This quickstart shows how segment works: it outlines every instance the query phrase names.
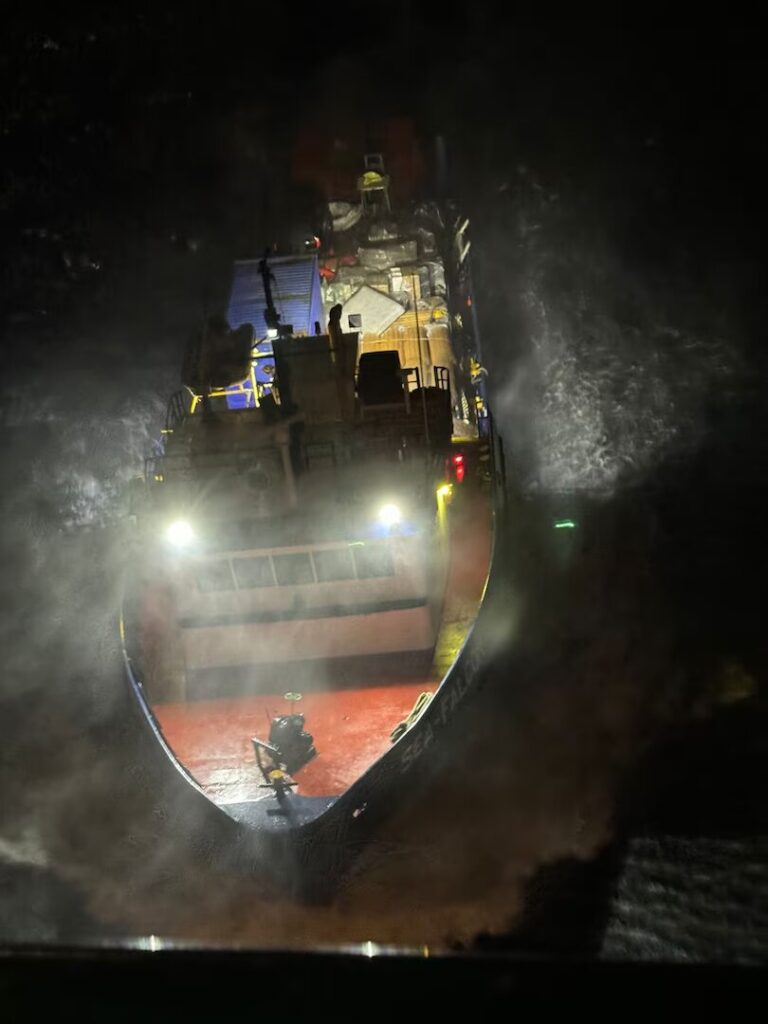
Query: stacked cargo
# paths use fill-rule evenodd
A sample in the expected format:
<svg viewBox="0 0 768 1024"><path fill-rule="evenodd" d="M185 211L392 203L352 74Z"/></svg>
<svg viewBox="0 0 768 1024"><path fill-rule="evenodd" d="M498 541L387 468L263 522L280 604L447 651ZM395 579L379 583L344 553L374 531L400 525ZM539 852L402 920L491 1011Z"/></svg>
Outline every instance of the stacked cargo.
<svg viewBox="0 0 768 1024"><path fill-rule="evenodd" d="M458 362L451 336L445 268L437 240L443 232L442 214L434 204L413 205L407 213L391 209L388 179L381 154L369 154L365 159L365 170L358 180L359 202L332 201L328 204L333 240L320 268L326 317L333 306L342 305L342 327L360 332L360 354L397 350L409 389L438 387L438 374L449 385L455 432L466 435L474 429L467 415L465 370Z"/></svg>

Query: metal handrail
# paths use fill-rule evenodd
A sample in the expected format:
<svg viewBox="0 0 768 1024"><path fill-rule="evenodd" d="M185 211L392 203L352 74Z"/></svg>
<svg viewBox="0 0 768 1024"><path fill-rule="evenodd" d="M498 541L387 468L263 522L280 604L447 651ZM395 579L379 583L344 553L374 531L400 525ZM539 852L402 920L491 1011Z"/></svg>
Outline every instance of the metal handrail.
<svg viewBox="0 0 768 1024"><path fill-rule="evenodd" d="M165 432L172 432L187 418L188 412L185 402L185 393L184 389L179 389L170 396L167 407L166 413Z"/></svg>

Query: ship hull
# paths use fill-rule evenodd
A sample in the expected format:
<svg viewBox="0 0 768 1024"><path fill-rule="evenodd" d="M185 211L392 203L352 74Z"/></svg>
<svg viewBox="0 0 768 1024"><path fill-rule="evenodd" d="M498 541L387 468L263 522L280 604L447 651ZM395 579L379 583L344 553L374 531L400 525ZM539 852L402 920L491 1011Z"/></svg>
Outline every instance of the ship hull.
<svg viewBox="0 0 768 1024"><path fill-rule="evenodd" d="M508 595L502 572L505 505L502 457L496 439L492 439L494 469L483 498L488 511L487 562L474 620L439 678L423 679L417 650L403 629L397 656L399 674L408 663L407 651L415 655L410 671L396 681L403 686L404 705L410 707L412 698L428 685L433 694L425 710L395 743L390 744L340 792L323 794L321 783L278 798L270 793L253 800L253 776L249 798L240 799L236 785L216 800L215 779L200 785L200 772L189 757L178 757L190 725L188 708L183 708L184 727L172 724L174 703L154 707L139 677L138 633L129 620L137 603L128 590L122 635L127 682L164 780L164 792L171 793L176 813L188 813L190 821L208 821L210 830L246 852L246 861L285 865L287 885L302 879L302 891L310 892L331 882L357 847L401 798L439 768L449 742L450 730L472 692L480 685L500 645L509 635L509 623L504 623ZM320 648L318 662L333 666L343 682L345 664L353 683L365 671L363 692L369 714L379 689L391 700L396 694L391 676L377 689L377 674L393 663L386 650L370 661L370 672L364 668L371 648L368 640L365 660L343 659L335 663L329 648ZM355 620L352 633L371 633L370 624ZM199 718L211 718L201 704ZM194 738L191 745L200 750L203 741ZM257 694L253 710L262 713ZM322 732L322 715L315 715Z"/></svg>

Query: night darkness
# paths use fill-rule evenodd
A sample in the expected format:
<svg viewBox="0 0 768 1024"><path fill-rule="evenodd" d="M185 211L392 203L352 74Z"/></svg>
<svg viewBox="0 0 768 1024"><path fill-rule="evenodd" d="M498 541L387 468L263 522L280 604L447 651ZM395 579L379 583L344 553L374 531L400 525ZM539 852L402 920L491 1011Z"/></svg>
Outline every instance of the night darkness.
<svg viewBox="0 0 768 1024"><path fill-rule="evenodd" d="M205 942L304 946L358 940L679 961L761 962L767 949L764 578L765 572L766 361L763 196L765 187L764 74L756 24L736 19L525 19L479 4L433 7L394 3L362 15L360 6L242 12L223 4L198 15L186 8L46 12L29 5L12 16L0 44L2 158L0 162L3 518L0 867L0 940L54 943L155 934ZM114 623L123 561L120 521L124 489L156 436L188 336L226 298L230 262L320 229L323 206L308 188L291 184L293 141L307 125L332 134L389 116L413 117L429 155L436 134L447 140L450 189L471 218L475 291L494 408L508 451L519 541L510 568L520 640L470 710L444 774L398 813L360 859L331 907L301 908L274 896L199 840L199 824L176 821L127 727ZM584 530L564 545L545 525L561 509L577 517ZM467 763L484 765L482 792L466 780Z"/></svg>

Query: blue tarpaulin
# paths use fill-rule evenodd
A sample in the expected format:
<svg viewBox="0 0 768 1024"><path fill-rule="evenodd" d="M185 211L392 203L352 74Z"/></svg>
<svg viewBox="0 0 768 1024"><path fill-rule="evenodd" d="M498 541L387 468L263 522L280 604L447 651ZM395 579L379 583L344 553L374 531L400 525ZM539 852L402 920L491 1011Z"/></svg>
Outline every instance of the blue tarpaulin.
<svg viewBox="0 0 768 1024"><path fill-rule="evenodd" d="M269 267L274 279L272 283L273 300L282 325L292 325L295 334L314 334L316 320L324 331L322 300L317 255L276 257L269 260ZM234 329L245 323L253 324L256 339L265 339L267 331L264 315L266 305L263 283L259 271L260 259L235 262L233 280L227 315L230 327Z"/></svg>
<svg viewBox="0 0 768 1024"><path fill-rule="evenodd" d="M295 335L314 335L316 322L325 330L321 290L317 254L297 256L275 257L269 260L272 282L273 301L282 325L291 325ZM257 343L254 350L256 380L263 385L270 385L274 371L274 363L271 341L266 340L267 328L265 320L266 299L259 269L260 259L235 262L227 318L230 328L236 329L246 322L253 326ZM228 408L242 408L255 405L250 380L226 390Z"/></svg>

